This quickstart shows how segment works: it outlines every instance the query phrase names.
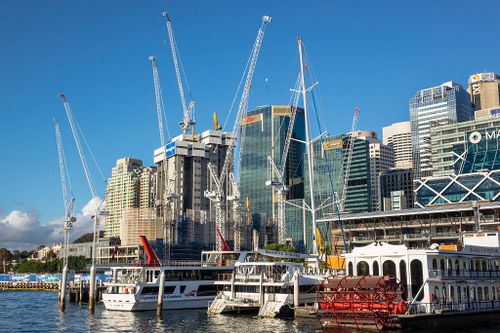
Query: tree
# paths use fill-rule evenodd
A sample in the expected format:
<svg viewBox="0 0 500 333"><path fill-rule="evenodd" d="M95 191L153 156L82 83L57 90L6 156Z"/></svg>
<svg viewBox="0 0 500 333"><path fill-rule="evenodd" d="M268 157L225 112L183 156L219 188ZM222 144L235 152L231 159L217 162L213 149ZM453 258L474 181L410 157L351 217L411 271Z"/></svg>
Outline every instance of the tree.
<svg viewBox="0 0 500 333"><path fill-rule="evenodd" d="M4 248L0 248L0 262L1 264L4 260L9 261L10 261L15 258L14 257L13 255L8 249Z"/></svg>

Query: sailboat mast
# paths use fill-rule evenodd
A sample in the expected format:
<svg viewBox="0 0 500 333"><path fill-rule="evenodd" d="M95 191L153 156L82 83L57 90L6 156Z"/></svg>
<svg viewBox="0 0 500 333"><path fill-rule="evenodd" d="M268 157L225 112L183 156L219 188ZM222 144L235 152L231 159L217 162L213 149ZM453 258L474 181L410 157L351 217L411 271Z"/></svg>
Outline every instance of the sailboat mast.
<svg viewBox="0 0 500 333"><path fill-rule="evenodd" d="M310 208L312 219L312 245L313 255L318 255L318 245L316 237L316 210L314 194L314 172L313 149L311 140L310 135L310 130L308 113L307 102L307 92L305 82L303 56L302 41L301 37L299 37L298 42L300 62L301 90L303 101L305 124L306 143L308 160L308 169L310 200Z"/></svg>

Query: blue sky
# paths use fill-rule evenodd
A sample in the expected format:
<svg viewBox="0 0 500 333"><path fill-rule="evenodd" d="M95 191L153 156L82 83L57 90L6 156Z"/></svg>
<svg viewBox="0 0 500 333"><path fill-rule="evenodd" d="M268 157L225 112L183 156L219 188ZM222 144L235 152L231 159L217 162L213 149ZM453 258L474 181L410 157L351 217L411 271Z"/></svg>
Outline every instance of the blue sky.
<svg viewBox="0 0 500 333"><path fill-rule="evenodd" d="M168 9L187 76L197 104L196 117L199 130L211 127L211 115L216 110L223 121L227 113L256 35L262 14L274 17L267 29L250 96L250 108L266 104L286 104L289 100L289 92L298 71L297 36L302 36L320 86L324 127L334 134L349 130L354 107L361 108L359 128L380 131L384 125L408 119L408 101L417 90L452 80L466 86L469 74L481 71L500 71L500 54L498 14L500 3L494 0L462 1L205 1L7 1L0 2L0 157L0 219L14 210L33 213L42 224L61 216L63 212L52 118L59 117L78 210L88 202L90 195L58 94L65 93L106 177L117 159L126 156L139 158L152 165L152 152L159 144L154 102L151 66L147 58L151 53L157 55L170 132L177 133L181 110L170 52L163 44L168 41L162 10ZM104 193L104 182L94 167L92 171L99 195ZM270 81L266 92L266 77Z"/></svg>

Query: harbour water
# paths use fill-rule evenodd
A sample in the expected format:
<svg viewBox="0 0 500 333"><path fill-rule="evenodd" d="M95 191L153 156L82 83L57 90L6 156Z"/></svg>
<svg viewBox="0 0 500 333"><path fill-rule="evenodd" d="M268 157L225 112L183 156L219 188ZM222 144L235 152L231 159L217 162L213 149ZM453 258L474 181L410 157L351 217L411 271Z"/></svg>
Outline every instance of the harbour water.
<svg viewBox="0 0 500 333"><path fill-rule="evenodd" d="M208 317L205 310L190 310L164 311L162 319L158 319L154 312L145 312L135 313L106 311L101 304L97 306L95 314L89 314L86 304L81 306L68 302L65 311L61 312L58 308L56 292L13 291L0 291L0 332L201 332L216 332L225 333L236 332L240 333L259 332L323 332L315 320L308 320L300 319L294 320L266 319L253 316L220 316ZM454 333L490 333L499 332L498 328L465 328L461 330L454 330ZM358 331L353 329L332 330L329 332L353 333Z"/></svg>

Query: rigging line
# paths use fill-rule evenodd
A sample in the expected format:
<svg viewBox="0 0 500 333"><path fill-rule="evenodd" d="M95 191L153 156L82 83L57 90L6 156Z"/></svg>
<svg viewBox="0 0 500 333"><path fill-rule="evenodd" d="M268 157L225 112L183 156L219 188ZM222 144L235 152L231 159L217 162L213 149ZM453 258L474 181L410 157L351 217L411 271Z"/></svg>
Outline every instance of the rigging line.
<svg viewBox="0 0 500 333"><path fill-rule="evenodd" d="M280 133L285 121L285 117L283 117L280 123L280 125L277 132L275 133ZM288 104L289 105L291 106L291 110L289 111L292 111L293 106L291 105L294 95L297 92L293 92L290 96L290 98ZM278 135L275 135L275 137L274 141L272 145L273 149L275 147L277 142L279 138ZM297 83L296 83L294 88L297 88ZM286 132L285 135L286 137ZM291 117L291 114L290 115ZM273 157L274 159L274 156Z"/></svg>
<svg viewBox="0 0 500 333"><path fill-rule="evenodd" d="M240 89L248 70L251 59L251 58L253 51L253 46L248 59L243 73L234 96L228 113L224 122L224 124L223 128L226 128L228 122L234 107L234 105L239 94Z"/></svg>
<svg viewBox="0 0 500 333"><path fill-rule="evenodd" d="M104 182L106 182L106 179L99 165L91 148L87 141L85 136L78 123L76 120L74 120L79 131L87 148L88 149L93 160L100 174L103 181Z"/></svg>
<svg viewBox="0 0 500 333"><path fill-rule="evenodd" d="M174 38L174 43L177 55L178 60L182 74L187 90L190 100L191 102L193 99L193 98L189 83L185 72L180 54L180 52L179 48L175 39Z"/></svg>
<svg viewBox="0 0 500 333"><path fill-rule="evenodd" d="M63 144L62 140L61 139L61 144L63 161L65 170L66 181L68 186L68 189L72 197L74 197L74 195L71 183L69 172L68 168Z"/></svg>
<svg viewBox="0 0 500 333"><path fill-rule="evenodd" d="M334 188L330 165L328 161L327 153L325 156L325 160L327 167L327 172L332 192L332 202L334 206L339 226L341 230L341 234L344 245L344 251L348 252L345 243L345 237L343 231L343 227L341 219L340 214L337 197ZM310 95L312 95L313 107L315 111L317 123L321 133L322 131L321 123L319 122L319 118L317 115L317 106L314 92ZM320 140L320 144L323 145L323 138L321 135ZM326 227L331 228L329 221ZM342 155L342 163L343 161L343 153Z"/></svg>
<svg viewBox="0 0 500 333"><path fill-rule="evenodd" d="M168 124L168 120L166 116L166 113L164 105L163 96L160 85L157 85L160 87L158 87L160 98L160 103L164 120L165 120L165 127L166 129L169 142L171 141L171 138L169 129Z"/></svg>

